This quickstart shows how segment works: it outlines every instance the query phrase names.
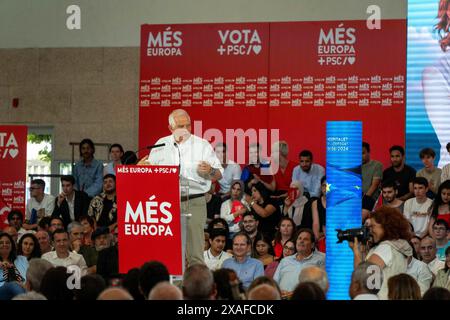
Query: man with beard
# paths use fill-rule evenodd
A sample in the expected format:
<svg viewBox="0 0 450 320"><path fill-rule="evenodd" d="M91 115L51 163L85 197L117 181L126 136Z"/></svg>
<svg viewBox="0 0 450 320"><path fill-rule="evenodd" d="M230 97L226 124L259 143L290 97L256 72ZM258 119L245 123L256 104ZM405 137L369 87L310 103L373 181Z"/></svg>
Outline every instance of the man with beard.
<svg viewBox="0 0 450 320"><path fill-rule="evenodd" d="M382 190L383 204L389 207L398 209L401 213L403 213L403 209L404 203L403 201L397 198L398 193L397 186L395 182L391 180L387 180L389 181L384 181L382 184Z"/></svg>
<svg viewBox="0 0 450 320"><path fill-rule="evenodd" d="M405 163L405 151L402 146L394 145L389 149L391 162L392 166L384 170L383 175L383 181L389 180L394 181L397 187L398 192L397 196L399 200L404 201L414 197L414 192L412 180L416 177L416 170Z"/></svg>
<svg viewBox="0 0 450 320"><path fill-rule="evenodd" d="M258 230L257 230L259 222L257 218L253 212L245 212L242 219L243 227L243 232L244 232L250 237L253 247L253 241L255 238L257 234Z"/></svg>
<svg viewBox="0 0 450 320"><path fill-rule="evenodd" d="M95 219L98 227L104 226L108 227L110 231L114 230L114 229L117 224L117 213L116 190L116 179L115 175L108 174L103 177L103 192L93 198L89 206L88 215Z"/></svg>
<svg viewBox="0 0 450 320"><path fill-rule="evenodd" d="M93 141L89 139L83 139L80 143L79 148L81 160L75 164L74 170L73 174L75 178L75 183L77 190L86 192L88 196L92 198L99 194L102 190L103 164L99 161L94 158L95 151L95 147Z"/></svg>
<svg viewBox="0 0 450 320"><path fill-rule="evenodd" d="M301 181L305 192L311 197L320 197L321 189L321 179L325 174L325 169L320 165L313 162L313 155L311 151L307 150L302 150L299 155L299 162L300 164L293 169L292 181Z"/></svg>

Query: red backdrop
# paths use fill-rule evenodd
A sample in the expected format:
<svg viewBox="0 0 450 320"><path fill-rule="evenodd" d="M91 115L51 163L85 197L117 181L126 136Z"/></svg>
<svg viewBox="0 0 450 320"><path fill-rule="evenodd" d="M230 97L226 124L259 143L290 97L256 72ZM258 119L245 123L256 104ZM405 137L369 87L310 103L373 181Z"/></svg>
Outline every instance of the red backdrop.
<svg viewBox="0 0 450 320"><path fill-rule="evenodd" d="M0 126L0 229L4 228L7 224L7 214L13 209L20 210L25 216L25 188L26 176L27 126Z"/></svg>
<svg viewBox="0 0 450 320"><path fill-rule="evenodd" d="M201 121L201 134L212 128L218 129L225 136L226 129L279 129L279 138L287 141L290 147L290 158L296 160L301 149L309 149L314 153L315 161L325 165L325 136L326 120L363 120L363 138L372 146L372 157L389 165L388 148L394 144L404 145L405 115L406 20L383 20L381 30L368 30L365 20L355 21L208 24L172 25L143 25L141 29L141 56L139 134L139 147L155 143L158 138L169 134L167 117L174 108L184 108L189 112L193 121ZM266 136L269 146L272 142L270 132ZM208 139L213 143L215 139L208 135Z"/></svg>

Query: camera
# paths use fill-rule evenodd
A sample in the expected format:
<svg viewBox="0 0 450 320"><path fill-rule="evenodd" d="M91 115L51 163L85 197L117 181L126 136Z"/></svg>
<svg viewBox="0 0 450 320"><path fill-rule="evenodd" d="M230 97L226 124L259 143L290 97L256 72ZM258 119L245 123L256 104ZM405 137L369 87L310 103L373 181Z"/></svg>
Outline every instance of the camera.
<svg viewBox="0 0 450 320"><path fill-rule="evenodd" d="M366 244L370 238L370 234L369 229L367 226L363 226L359 228L348 229L346 230L336 229L337 233L337 237L338 239L337 243L341 243L345 240L352 242L353 242L355 237L357 238L359 242Z"/></svg>

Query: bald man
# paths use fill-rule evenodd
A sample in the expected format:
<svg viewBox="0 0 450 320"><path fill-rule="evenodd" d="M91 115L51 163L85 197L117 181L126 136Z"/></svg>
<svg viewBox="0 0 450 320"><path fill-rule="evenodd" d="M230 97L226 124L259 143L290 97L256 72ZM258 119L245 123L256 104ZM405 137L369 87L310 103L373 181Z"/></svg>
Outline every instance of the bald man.
<svg viewBox="0 0 450 320"><path fill-rule="evenodd" d="M281 300L281 297L279 291L274 287L268 284L261 284L250 290L248 294L248 300Z"/></svg>
<svg viewBox="0 0 450 320"><path fill-rule="evenodd" d="M132 296L129 293L129 292L121 288L107 288L98 296L97 300L134 300Z"/></svg>
<svg viewBox="0 0 450 320"><path fill-rule="evenodd" d="M150 292L148 298L148 300L183 300L183 295L181 289L180 289L174 285L173 285L168 282L159 282Z"/></svg>
<svg viewBox="0 0 450 320"><path fill-rule="evenodd" d="M308 282L312 282L316 284L323 290L325 294L328 292L329 286L328 277L326 271L321 268L314 266L303 268L299 275L299 283Z"/></svg>

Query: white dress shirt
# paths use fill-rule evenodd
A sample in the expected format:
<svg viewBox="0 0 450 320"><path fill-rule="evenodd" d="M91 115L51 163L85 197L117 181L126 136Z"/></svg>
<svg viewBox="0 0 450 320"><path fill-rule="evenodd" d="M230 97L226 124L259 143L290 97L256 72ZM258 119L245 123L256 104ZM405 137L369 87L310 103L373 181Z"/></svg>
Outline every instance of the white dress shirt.
<svg viewBox="0 0 450 320"><path fill-rule="evenodd" d="M223 169L219 160L209 142L201 138L191 134L189 138L184 142L180 144L176 144L173 135L167 136L159 139L155 144L165 144L165 146L152 149L149 156L149 161L151 165L180 165L180 183L182 186L189 185L189 195L203 194L209 191L211 187L211 180L199 176L197 172L197 167L201 161L206 161L215 169L219 169L222 174ZM180 195L186 195L186 190L182 187Z"/></svg>
<svg viewBox="0 0 450 320"><path fill-rule="evenodd" d="M85 260L83 256L77 253L71 252L69 250L69 256L65 258L59 258L57 255L56 251L51 251L44 254L43 254L41 258L46 260L50 262L54 266L56 267L61 266L65 267L72 266L74 265L79 267L81 270L81 275L85 275L87 272L87 266Z"/></svg>

